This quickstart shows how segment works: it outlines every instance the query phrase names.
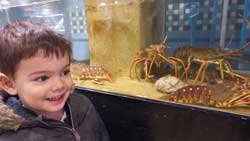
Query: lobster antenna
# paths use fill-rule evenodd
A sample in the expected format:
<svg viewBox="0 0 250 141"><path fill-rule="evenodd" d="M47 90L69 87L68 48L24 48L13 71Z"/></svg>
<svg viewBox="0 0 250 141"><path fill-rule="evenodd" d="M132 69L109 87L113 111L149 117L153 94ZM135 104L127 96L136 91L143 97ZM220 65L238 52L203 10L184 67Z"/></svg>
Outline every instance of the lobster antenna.
<svg viewBox="0 0 250 141"><path fill-rule="evenodd" d="M166 35L163 41L164 45L165 44L167 39L167 35Z"/></svg>
<svg viewBox="0 0 250 141"><path fill-rule="evenodd" d="M243 23L244 21L248 30L250 26L250 21L244 16L240 14L238 14L239 16L243 21Z"/></svg>
<svg viewBox="0 0 250 141"><path fill-rule="evenodd" d="M230 38L230 41L229 42L224 49L230 48L229 47L232 42L233 38L233 33Z"/></svg>

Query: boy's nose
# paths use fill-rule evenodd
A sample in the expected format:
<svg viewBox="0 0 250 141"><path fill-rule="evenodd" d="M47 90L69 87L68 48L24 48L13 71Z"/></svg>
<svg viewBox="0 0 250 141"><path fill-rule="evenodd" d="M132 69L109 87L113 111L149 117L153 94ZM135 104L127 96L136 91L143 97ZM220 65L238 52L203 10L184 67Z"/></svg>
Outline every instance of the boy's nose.
<svg viewBox="0 0 250 141"><path fill-rule="evenodd" d="M64 89L64 82L63 78L57 77L53 79L55 80L53 82L52 86L53 84L52 90L55 91L61 90Z"/></svg>

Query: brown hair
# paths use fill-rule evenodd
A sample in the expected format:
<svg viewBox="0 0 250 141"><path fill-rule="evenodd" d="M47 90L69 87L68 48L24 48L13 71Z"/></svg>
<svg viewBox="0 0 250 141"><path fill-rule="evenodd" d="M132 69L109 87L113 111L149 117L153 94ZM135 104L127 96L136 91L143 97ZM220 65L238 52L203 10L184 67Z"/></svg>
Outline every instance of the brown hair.
<svg viewBox="0 0 250 141"><path fill-rule="evenodd" d="M17 21L10 23L0 29L0 71L9 77L14 78L15 72L21 60L30 58L34 56L40 50L42 50L45 56L48 57L55 54L57 58L60 55L65 55L66 52L69 56L69 59L71 59L72 50L71 47L72 46L71 41L67 39L61 34L55 32L47 27L35 22L29 21Z"/></svg>

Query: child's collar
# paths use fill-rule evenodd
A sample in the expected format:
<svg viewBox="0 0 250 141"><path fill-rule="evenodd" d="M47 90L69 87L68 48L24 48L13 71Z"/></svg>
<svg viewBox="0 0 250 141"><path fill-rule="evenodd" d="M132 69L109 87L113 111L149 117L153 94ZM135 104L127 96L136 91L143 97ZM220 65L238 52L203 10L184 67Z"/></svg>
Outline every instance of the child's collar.
<svg viewBox="0 0 250 141"><path fill-rule="evenodd" d="M18 115L24 118L24 119L28 119L33 118L37 116L34 112L28 109L23 107L21 102L17 96L11 96L7 98L6 101L6 105L7 105Z"/></svg>

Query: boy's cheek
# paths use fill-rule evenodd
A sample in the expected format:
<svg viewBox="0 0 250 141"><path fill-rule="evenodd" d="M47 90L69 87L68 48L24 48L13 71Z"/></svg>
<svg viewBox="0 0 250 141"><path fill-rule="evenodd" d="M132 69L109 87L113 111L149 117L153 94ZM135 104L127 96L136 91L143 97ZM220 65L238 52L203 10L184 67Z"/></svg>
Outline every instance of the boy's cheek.
<svg viewBox="0 0 250 141"><path fill-rule="evenodd" d="M69 80L72 86L73 85L74 87L75 84L71 75L69 78Z"/></svg>
<svg viewBox="0 0 250 141"><path fill-rule="evenodd" d="M69 76L65 79L64 83L65 81L65 87L66 85L71 92L72 92L75 86L75 84L71 76Z"/></svg>
<svg viewBox="0 0 250 141"><path fill-rule="evenodd" d="M75 83L72 83L71 90L71 92L72 94L75 88Z"/></svg>

